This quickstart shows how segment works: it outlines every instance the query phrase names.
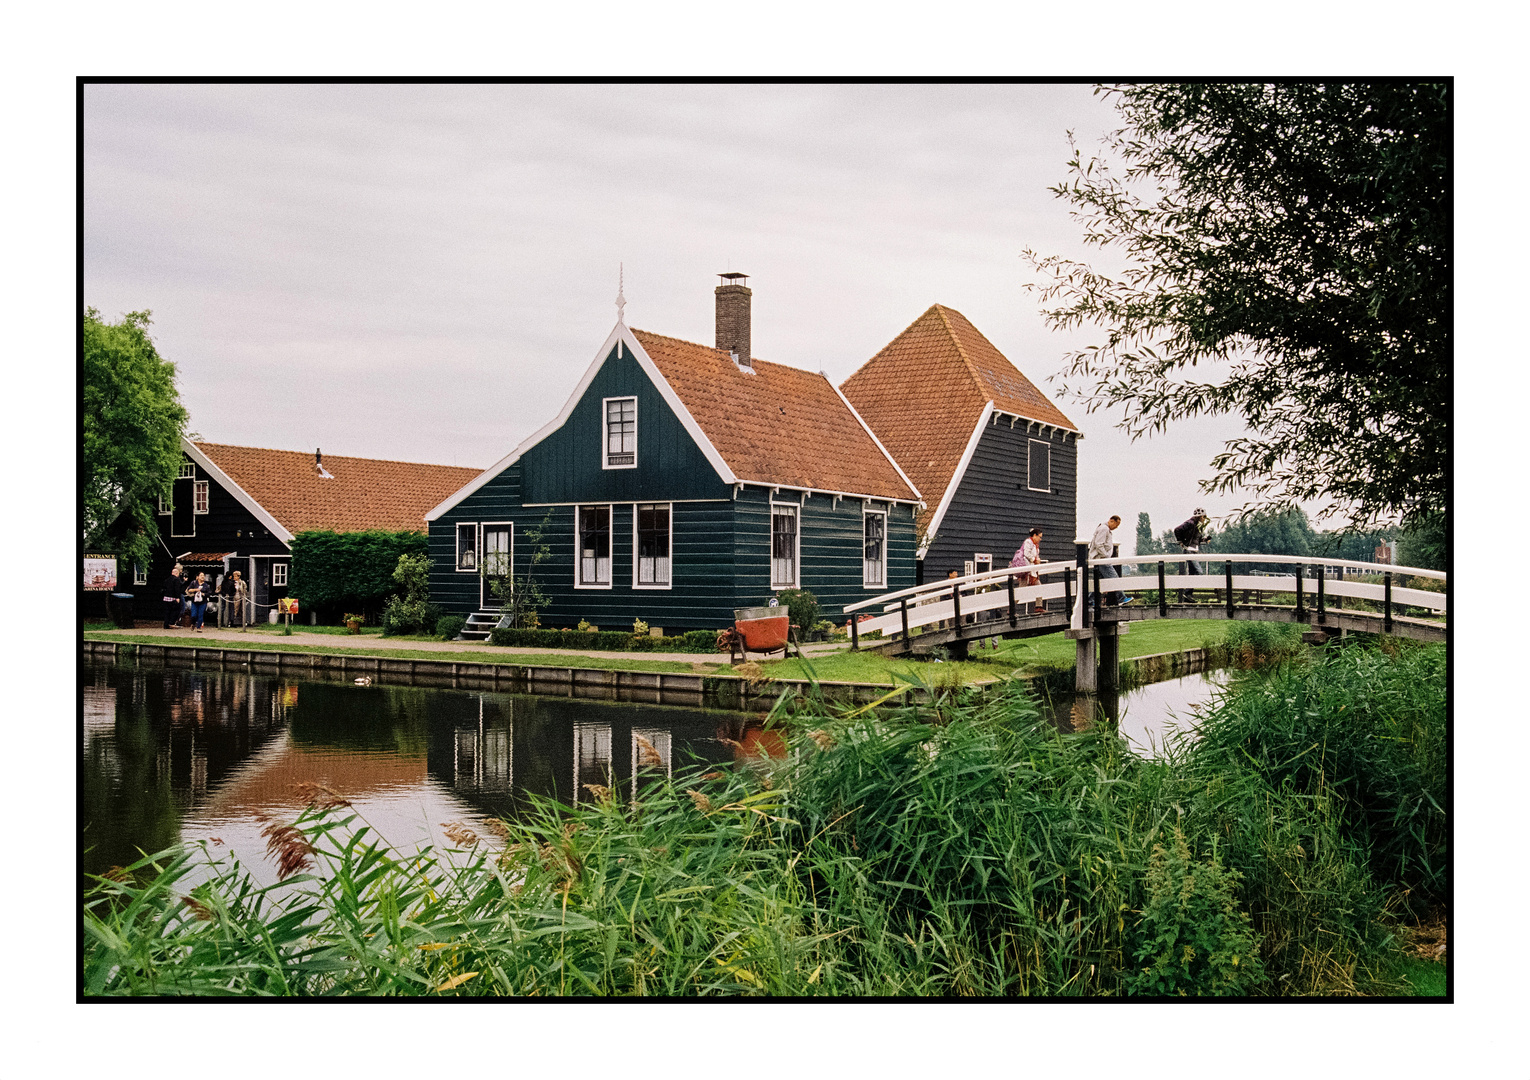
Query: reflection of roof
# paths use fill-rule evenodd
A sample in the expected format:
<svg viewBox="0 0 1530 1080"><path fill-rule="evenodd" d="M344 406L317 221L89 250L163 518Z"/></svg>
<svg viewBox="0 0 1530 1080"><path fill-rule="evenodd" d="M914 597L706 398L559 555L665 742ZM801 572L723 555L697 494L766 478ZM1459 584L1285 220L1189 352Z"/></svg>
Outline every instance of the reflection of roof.
<svg viewBox="0 0 1530 1080"><path fill-rule="evenodd" d="M1071 431L1078 431L1070 420L958 311L935 304L842 384L842 391L933 507L938 504L950 483L986 403L992 402L995 410Z"/></svg>
<svg viewBox="0 0 1530 1080"><path fill-rule="evenodd" d="M299 784L321 785L346 798L359 798L419 785L428 779L425 753L409 756L387 753L360 753L342 749L298 747L285 734L232 773L210 799L208 809L224 815L237 810L249 812L278 810L300 803Z"/></svg>
<svg viewBox="0 0 1530 1080"><path fill-rule="evenodd" d="M783 365L752 360L753 373L741 370L726 351L634 329L633 335L738 480L913 501L917 496L824 375Z"/></svg>
<svg viewBox="0 0 1530 1080"><path fill-rule="evenodd" d="M200 443L193 445L291 533L320 529L344 532L371 529L424 531L424 513L476 476L480 469L324 455L322 476L312 453Z"/></svg>

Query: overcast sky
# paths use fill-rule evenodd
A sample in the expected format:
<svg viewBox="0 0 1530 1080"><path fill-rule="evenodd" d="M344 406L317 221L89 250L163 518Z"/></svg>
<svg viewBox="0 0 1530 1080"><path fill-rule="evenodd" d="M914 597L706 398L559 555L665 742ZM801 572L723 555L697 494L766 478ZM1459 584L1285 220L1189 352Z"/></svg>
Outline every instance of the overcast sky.
<svg viewBox="0 0 1530 1080"><path fill-rule="evenodd" d="M752 275L755 356L828 374L837 385L935 302L960 310L1082 428L1079 529L1119 511L1127 544L1143 509L1161 532L1202 504L1219 516L1241 500L1203 496L1195 488L1236 421L1197 421L1136 445L1051 382L1068 347L1094 339L1045 328L1023 249L1101 260L1048 187L1064 179L1069 129L1091 148L1116 118L1088 85L89 85L85 91L85 301L113 321L126 311L152 309L158 349L176 363L191 430L214 442L487 467L557 413L614 323L619 266L624 268L629 325L710 345L716 273L735 269Z"/></svg>

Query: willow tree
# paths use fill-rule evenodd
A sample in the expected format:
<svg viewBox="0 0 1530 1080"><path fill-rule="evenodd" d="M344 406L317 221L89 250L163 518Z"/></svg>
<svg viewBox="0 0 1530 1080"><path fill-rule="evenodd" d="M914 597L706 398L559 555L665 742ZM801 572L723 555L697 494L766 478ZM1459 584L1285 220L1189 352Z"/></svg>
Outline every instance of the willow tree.
<svg viewBox="0 0 1530 1080"><path fill-rule="evenodd" d="M1414 525L1442 514L1447 500L1451 424L1450 89L1441 83L1387 82L1213 83L1100 87L1124 121L1095 156L1073 150L1068 179L1051 190L1070 204L1087 244L1110 250L1125 268L1110 274L1078 261L1028 251L1048 321L1054 328L1100 327L1104 338L1068 355L1064 381L1096 408L1120 407L1123 428L1135 439L1194 416L1239 415L1249 431L1214 457L1203 490L1251 493L1250 506L1276 510L1313 500L1357 524L1397 518Z"/></svg>
<svg viewBox="0 0 1530 1080"><path fill-rule="evenodd" d="M85 549L115 550L129 560L148 566L157 534L157 500L169 498L181 460L180 439L188 418L175 386L175 365L159 356L148 331L150 312L130 312L117 324L103 322L94 308L88 308L84 314L82 341L82 457L81 473L82 537Z"/></svg>

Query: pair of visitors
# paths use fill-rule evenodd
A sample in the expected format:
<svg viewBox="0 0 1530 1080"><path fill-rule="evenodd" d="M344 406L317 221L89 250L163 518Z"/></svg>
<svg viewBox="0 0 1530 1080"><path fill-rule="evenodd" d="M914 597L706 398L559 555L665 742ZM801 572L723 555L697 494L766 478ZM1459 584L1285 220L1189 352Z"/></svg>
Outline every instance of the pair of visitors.
<svg viewBox="0 0 1530 1080"><path fill-rule="evenodd" d="M165 606L164 617L164 629L171 629L178 624L184 609L184 591L186 583L182 575L184 570L180 564L175 564L171 572L162 585L162 598Z"/></svg>
<svg viewBox="0 0 1530 1080"><path fill-rule="evenodd" d="M220 592L225 601L220 607L228 613L227 624L232 626L236 615L239 627L243 628L246 624L246 609L248 594L247 585L242 579L240 571L235 570L222 584Z"/></svg>
<svg viewBox="0 0 1530 1080"><path fill-rule="evenodd" d="M1185 554L1198 554L1200 545L1205 538L1205 527L1209 522L1209 517L1202 508L1197 508L1191 517L1174 528L1173 535ZM1193 560L1186 560L1184 573L1188 575L1200 575L1204 573L1203 567ZM1194 603L1194 590L1187 589L1181 591L1181 603Z"/></svg>
<svg viewBox="0 0 1530 1080"><path fill-rule="evenodd" d="M1021 548L1016 551L1009 565L1013 568L1030 565L1040 565L1043 561L1040 546L1043 536L1043 530L1038 527L1031 529ZM1017 574L1017 584L1024 586L1036 586L1041 583L1039 573ZM1038 597L1033 605L1032 614L1046 614L1046 602Z"/></svg>
<svg viewBox="0 0 1530 1080"><path fill-rule="evenodd" d="M192 618L195 633L202 633L207 605L212 593L212 587L205 573L199 572L193 580L186 585L185 594L187 609Z"/></svg>
<svg viewBox="0 0 1530 1080"><path fill-rule="evenodd" d="M1120 515L1112 515L1106 522L1098 525L1089 545L1089 557L1091 562L1114 558L1113 530L1121 525ZM1106 593L1105 602L1112 606L1132 603L1135 599L1117 590ZM1112 565L1097 566L1099 577L1119 579L1120 575L1116 566Z"/></svg>

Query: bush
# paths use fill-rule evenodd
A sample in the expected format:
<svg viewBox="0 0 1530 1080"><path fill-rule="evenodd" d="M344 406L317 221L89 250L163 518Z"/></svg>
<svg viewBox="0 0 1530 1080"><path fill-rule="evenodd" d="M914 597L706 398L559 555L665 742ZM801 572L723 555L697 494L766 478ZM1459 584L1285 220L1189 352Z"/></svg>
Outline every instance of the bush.
<svg viewBox="0 0 1530 1080"><path fill-rule="evenodd" d="M396 593L398 584L393 576L400 556L425 557L428 543L423 533L374 530L348 533L314 530L295 534L291 546L290 594L301 599L306 610L335 612L349 610L377 613L388 596Z"/></svg>
<svg viewBox="0 0 1530 1080"><path fill-rule="evenodd" d="M688 632L682 635L659 637L637 637L627 631L617 631L502 628L496 627L490 634L490 644L507 647L542 648L581 651L621 651L710 653L715 651L716 632L709 630Z"/></svg>
<svg viewBox="0 0 1530 1080"><path fill-rule="evenodd" d="M778 597L780 603L788 608L791 624L799 630L799 636L806 633L819 620L820 606L816 597L811 591L804 589L786 589L779 592Z"/></svg>
<svg viewBox="0 0 1530 1080"><path fill-rule="evenodd" d="M461 633L466 624L466 620L462 617L457 615L446 615L439 618L436 624L436 635L446 640L453 640Z"/></svg>
<svg viewBox="0 0 1530 1080"><path fill-rule="evenodd" d="M428 600L428 581L431 562L426 556L400 555L393 573L393 579L403 590L404 595L390 597L385 606L381 622L383 635L415 634L426 633L435 628L443 613L439 607Z"/></svg>

